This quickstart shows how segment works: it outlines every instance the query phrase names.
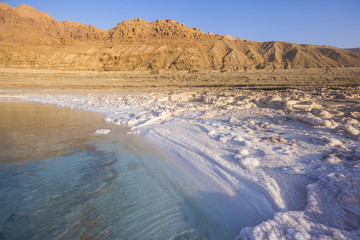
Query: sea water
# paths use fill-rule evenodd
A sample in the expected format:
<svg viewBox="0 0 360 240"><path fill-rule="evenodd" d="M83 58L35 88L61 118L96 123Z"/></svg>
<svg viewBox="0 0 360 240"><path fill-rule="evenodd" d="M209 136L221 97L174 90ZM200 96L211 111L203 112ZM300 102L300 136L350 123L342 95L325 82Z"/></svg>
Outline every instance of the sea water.
<svg viewBox="0 0 360 240"><path fill-rule="evenodd" d="M170 159L158 149L137 136L126 134L127 128L105 123L100 115L77 110L61 109L48 105L22 102L0 101L0 239L233 239L244 225L251 223L252 219L245 219L231 204L231 200L220 196L216 193L204 194L201 183L175 162ZM95 134L98 129L110 129L109 134Z"/></svg>

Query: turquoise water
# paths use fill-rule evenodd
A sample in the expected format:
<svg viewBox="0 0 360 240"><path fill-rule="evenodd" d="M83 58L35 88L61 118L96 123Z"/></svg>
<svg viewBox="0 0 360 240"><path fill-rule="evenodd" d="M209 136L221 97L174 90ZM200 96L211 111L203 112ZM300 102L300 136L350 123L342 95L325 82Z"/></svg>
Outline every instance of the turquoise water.
<svg viewBox="0 0 360 240"><path fill-rule="evenodd" d="M102 116L81 111L62 109L47 105L19 102L1 101L0 109L0 239L233 239L244 225L244 220L230 204L232 200L215 193L203 193L201 184L184 169L141 138L125 134L128 129L104 123ZM112 129L109 135L98 135L93 132L102 128ZM228 200L229 206L224 205Z"/></svg>

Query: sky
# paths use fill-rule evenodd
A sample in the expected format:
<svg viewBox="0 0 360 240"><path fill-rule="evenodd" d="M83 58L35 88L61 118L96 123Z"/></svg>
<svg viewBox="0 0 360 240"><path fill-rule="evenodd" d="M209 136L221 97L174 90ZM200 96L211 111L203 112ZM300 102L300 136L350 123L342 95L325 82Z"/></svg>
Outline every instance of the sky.
<svg viewBox="0 0 360 240"><path fill-rule="evenodd" d="M360 0L251 0L243 0L219 1L209 0L205 1L191 0L160 0L156 1L144 0L104 0L98 1L78 0L7 0L5 2L14 7L25 4L52 15L57 21L70 20L92 25L106 30L115 27L117 23L135 18L141 18L147 21L153 21L159 19L172 19L189 27L196 27L205 32L210 32L223 35L227 34L248 40L263 41L287 41L287 42L334 46L344 48L351 48L360 47Z"/></svg>

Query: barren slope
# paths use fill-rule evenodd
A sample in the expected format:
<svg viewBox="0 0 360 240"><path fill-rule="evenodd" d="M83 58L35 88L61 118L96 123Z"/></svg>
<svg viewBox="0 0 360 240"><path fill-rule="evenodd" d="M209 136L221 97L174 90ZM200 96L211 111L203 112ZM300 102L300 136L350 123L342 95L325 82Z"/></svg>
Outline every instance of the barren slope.
<svg viewBox="0 0 360 240"><path fill-rule="evenodd" d="M49 15L24 4L14 9L5 3L0 3L0 67L13 68L30 68L72 70L108 70L117 71L140 70L229 70L303 68L334 67L349 67L360 66L360 54L325 46L303 45L281 42L256 42L206 33L194 28L189 28L172 20L158 20L150 23L140 19L135 19L120 23L115 27L107 31L89 25L68 21L58 22Z"/></svg>

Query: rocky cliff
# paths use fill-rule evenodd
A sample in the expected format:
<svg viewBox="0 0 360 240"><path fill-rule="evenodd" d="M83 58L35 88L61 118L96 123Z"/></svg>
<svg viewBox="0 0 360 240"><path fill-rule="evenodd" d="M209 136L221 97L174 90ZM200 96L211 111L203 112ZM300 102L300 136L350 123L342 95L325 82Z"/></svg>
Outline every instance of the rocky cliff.
<svg viewBox="0 0 360 240"><path fill-rule="evenodd" d="M14 8L5 3L0 3L0 67L13 68L30 68L72 70L107 70L120 71L143 70L225 70L240 71L250 69L288 69L292 68L349 67L360 66L360 54L332 47L298 44L283 42L261 42L249 41L232 37L205 33L198 29L187 27L183 24L170 20L159 20L152 22L147 22L141 19L135 19L117 24L117 26L109 30L102 30L93 26L69 21L58 22L52 17L29 6L24 5Z"/></svg>

